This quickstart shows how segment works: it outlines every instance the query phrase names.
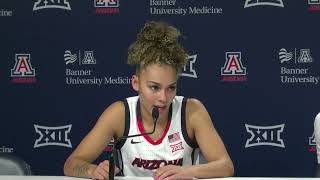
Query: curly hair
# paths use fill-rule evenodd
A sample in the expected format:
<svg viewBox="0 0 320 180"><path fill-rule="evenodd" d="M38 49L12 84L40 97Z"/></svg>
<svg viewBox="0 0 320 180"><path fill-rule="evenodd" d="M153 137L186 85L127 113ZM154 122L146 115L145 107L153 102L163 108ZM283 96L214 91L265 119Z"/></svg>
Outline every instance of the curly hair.
<svg viewBox="0 0 320 180"><path fill-rule="evenodd" d="M183 68L187 62L188 55L184 48L179 44L178 39L181 35L180 31L176 28L164 22L148 21L137 35L137 39L134 43L130 45L128 52L128 59L127 63L130 65L136 66L136 73L139 73L141 68L144 68L150 64L158 63L159 64L170 65L176 69L178 75L181 73Z"/></svg>

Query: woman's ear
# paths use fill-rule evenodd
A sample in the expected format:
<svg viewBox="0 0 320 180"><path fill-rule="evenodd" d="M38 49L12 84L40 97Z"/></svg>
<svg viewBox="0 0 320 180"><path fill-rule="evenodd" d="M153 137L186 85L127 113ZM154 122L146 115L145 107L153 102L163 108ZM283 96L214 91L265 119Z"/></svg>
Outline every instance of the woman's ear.
<svg viewBox="0 0 320 180"><path fill-rule="evenodd" d="M137 75L133 75L131 79L131 83L134 90L138 92L139 90L139 79Z"/></svg>

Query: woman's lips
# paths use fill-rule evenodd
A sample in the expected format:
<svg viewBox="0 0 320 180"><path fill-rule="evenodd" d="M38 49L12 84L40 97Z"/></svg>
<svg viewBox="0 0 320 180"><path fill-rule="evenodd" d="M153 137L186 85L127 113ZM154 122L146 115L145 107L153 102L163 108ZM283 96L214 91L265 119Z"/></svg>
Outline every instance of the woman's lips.
<svg viewBox="0 0 320 180"><path fill-rule="evenodd" d="M158 106L157 107L159 111L160 112L164 112L166 108L166 106L161 106L163 107Z"/></svg>

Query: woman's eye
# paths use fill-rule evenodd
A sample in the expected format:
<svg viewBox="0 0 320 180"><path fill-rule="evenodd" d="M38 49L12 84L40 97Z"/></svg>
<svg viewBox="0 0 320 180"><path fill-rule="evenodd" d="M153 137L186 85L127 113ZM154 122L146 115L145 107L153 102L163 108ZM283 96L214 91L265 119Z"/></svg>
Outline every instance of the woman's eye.
<svg viewBox="0 0 320 180"><path fill-rule="evenodd" d="M160 90L159 89L159 87L157 86L150 86L150 89L154 91Z"/></svg>
<svg viewBox="0 0 320 180"><path fill-rule="evenodd" d="M175 91L176 90L176 86L171 86L173 87L169 87L170 92L171 91Z"/></svg>

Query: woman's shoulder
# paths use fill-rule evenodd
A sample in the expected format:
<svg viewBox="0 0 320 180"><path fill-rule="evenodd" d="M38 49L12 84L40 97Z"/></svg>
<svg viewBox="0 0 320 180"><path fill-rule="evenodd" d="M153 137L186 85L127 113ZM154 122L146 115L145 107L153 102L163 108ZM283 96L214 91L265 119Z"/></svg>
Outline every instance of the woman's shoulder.
<svg viewBox="0 0 320 180"><path fill-rule="evenodd" d="M186 105L188 109L193 110L197 110L205 108L203 104L199 99L193 98L186 98Z"/></svg>
<svg viewBox="0 0 320 180"><path fill-rule="evenodd" d="M100 120L107 123L114 123L119 122L119 119L123 119L124 118L125 110L124 102L122 101L115 101L107 107L101 115Z"/></svg>
<svg viewBox="0 0 320 180"><path fill-rule="evenodd" d="M194 98L189 98L187 99L186 108L186 113L187 123L191 125L191 127L193 127L203 123L205 124L209 121L211 121L210 115L209 114L206 108L202 102L198 99Z"/></svg>
<svg viewBox="0 0 320 180"><path fill-rule="evenodd" d="M112 117L114 121L120 122L119 121L119 119L123 119L125 118L126 108L128 106L130 106L130 104L136 104L139 98L138 96L133 96L125 99L116 101L111 104L106 108L102 114L102 116L107 116L108 118Z"/></svg>
<svg viewBox="0 0 320 180"><path fill-rule="evenodd" d="M133 97L128 97L122 100L119 100L114 102L107 107L105 111L113 111L117 113L121 113L124 114L125 112L125 108L126 104L136 103L137 102L139 97L137 96L131 96Z"/></svg>
<svg viewBox="0 0 320 180"><path fill-rule="evenodd" d="M106 109L106 111L113 111L118 112L124 110L124 102L119 100L117 101L116 101L109 105Z"/></svg>

